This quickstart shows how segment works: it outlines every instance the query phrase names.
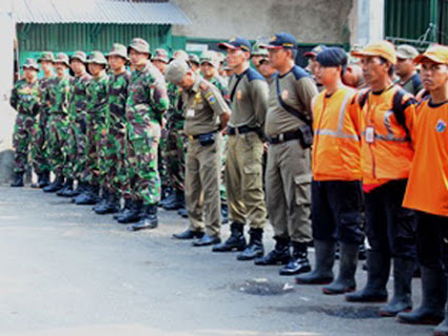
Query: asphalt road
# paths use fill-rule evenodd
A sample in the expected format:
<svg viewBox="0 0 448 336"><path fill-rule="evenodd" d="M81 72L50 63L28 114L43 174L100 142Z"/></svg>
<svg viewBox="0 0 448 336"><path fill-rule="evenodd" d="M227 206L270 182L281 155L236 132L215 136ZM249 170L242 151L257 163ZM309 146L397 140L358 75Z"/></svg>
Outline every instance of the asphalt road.
<svg viewBox="0 0 448 336"><path fill-rule="evenodd" d="M295 286L293 278L277 276L278 267L257 267L250 262L235 261L235 254L218 254L210 252L210 248L193 248L190 243L171 240L171 234L184 228L188 222L172 212L159 211L160 227L152 231L132 233L114 222L111 216L98 216L93 213L90 206L74 206L68 200L27 188L15 189L0 185L0 335L28 336L103 335L111 336L120 335L220 336L303 335L432 335L432 327L403 325L390 318L379 318L377 314L378 305L348 304L341 296L330 297L323 295L319 286ZM414 302L420 302L420 280L414 280ZM366 273L362 271L360 262L358 272L358 287L364 286ZM272 248L272 231L268 229L265 239L267 250ZM228 225L221 229L225 238L228 233Z"/></svg>

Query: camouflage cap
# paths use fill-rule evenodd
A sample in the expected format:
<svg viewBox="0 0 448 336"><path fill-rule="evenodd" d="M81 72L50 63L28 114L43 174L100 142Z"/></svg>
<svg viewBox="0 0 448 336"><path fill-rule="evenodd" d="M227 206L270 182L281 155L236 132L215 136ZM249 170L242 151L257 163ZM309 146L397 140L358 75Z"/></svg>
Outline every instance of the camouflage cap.
<svg viewBox="0 0 448 336"><path fill-rule="evenodd" d="M170 62L165 71L165 79L170 82L175 83L175 84L181 81L186 75L190 69L190 68L186 61L182 59L176 59L171 62Z"/></svg>
<svg viewBox="0 0 448 336"><path fill-rule="evenodd" d="M151 60L155 61L159 61L167 63L169 62L168 52L164 49L163 48L159 48L157 49L156 49L151 59Z"/></svg>
<svg viewBox="0 0 448 336"><path fill-rule="evenodd" d="M62 63L69 67L69 59L67 55L68 54L62 53L64 52L58 52L54 61L54 63Z"/></svg>
<svg viewBox="0 0 448 336"><path fill-rule="evenodd" d="M126 60L129 60L126 46L125 46L122 44L118 43L114 43L112 46L112 47L108 54L106 54L106 57L113 56L117 56L121 57Z"/></svg>
<svg viewBox="0 0 448 336"><path fill-rule="evenodd" d="M128 54L130 51L130 49L134 49L136 51L140 53L145 53L151 55L150 51L150 47L148 42L141 38L134 38L128 47Z"/></svg>
<svg viewBox="0 0 448 336"><path fill-rule="evenodd" d="M204 51L201 55L200 60L200 64L207 63L212 65L213 67L218 68L220 63L216 52L211 50L209 51Z"/></svg>
<svg viewBox="0 0 448 336"><path fill-rule="evenodd" d="M71 54L70 61L76 59L82 62L82 63L86 63L87 58L85 53L82 51L76 51L72 56Z"/></svg>
<svg viewBox="0 0 448 336"><path fill-rule="evenodd" d="M39 67L35 59L31 58L27 58L25 62L22 66L23 69L29 69L29 68L33 69L37 71L39 71Z"/></svg>
<svg viewBox="0 0 448 336"><path fill-rule="evenodd" d="M193 63L198 65L200 64L200 60L198 56L195 54L189 54L188 57L188 61L189 63Z"/></svg>
<svg viewBox="0 0 448 336"><path fill-rule="evenodd" d="M184 50L176 50L173 54L172 60L173 59L181 59L185 61L188 61L189 56L188 55Z"/></svg>
<svg viewBox="0 0 448 336"><path fill-rule="evenodd" d="M101 51L93 51L89 56L87 62L88 63L90 63L104 65L106 66L108 64L107 60Z"/></svg>
<svg viewBox="0 0 448 336"><path fill-rule="evenodd" d="M43 52L39 60L38 61L39 63L43 61L55 62L54 61L54 56L52 52Z"/></svg>
<svg viewBox="0 0 448 336"><path fill-rule="evenodd" d="M251 56L268 56L268 50L264 48L261 48L261 43L254 43L253 48L252 46L252 51Z"/></svg>

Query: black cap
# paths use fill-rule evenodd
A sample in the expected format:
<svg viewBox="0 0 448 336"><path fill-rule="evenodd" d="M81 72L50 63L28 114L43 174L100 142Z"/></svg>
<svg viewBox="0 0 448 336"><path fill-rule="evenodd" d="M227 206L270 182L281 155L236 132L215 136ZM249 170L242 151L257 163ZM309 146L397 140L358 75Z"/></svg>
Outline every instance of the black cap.
<svg viewBox="0 0 448 336"><path fill-rule="evenodd" d="M316 60L321 66L326 67L336 67L340 66L344 67L347 65L348 59L347 54L342 48L338 47L330 47L324 50L323 50L316 55Z"/></svg>
<svg viewBox="0 0 448 336"><path fill-rule="evenodd" d="M251 43L247 40L245 38L239 37L233 37L227 42L219 43L218 46L221 49L238 49L236 48L242 49L242 50L247 52L251 52Z"/></svg>
<svg viewBox="0 0 448 336"><path fill-rule="evenodd" d="M297 49L297 42L295 38L295 37L288 33L279 33L272 36L268 44L264 44L260 46L261 48L272 49Z"/></svg>

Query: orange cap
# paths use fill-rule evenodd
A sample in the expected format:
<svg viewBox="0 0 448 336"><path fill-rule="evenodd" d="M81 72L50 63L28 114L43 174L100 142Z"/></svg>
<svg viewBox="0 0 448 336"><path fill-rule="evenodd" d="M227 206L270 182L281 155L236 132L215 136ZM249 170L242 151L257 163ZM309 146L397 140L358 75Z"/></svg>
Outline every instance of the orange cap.
<svg viewBox="0 0 448 336"><path fill-rule="evenodd" d="M414 60L415 63L422 63L424 59L428 59L436 63L444 64L448 64L448 47L446 46L441 45L437 44L432 44L434 45L429 46L427 50L422 54L416 57Z"/></svg>
<svg viewBox="0 0 448 336"><path fill-rule="evenodd" d="M355 57L362 57L377 56L382 57L387 60L393 64L396 64L397 60L396 55L395 46L391 43L387 41L383 41L375 43L370 44L363 49L356 51L351 51L351 55Z"/></svg>

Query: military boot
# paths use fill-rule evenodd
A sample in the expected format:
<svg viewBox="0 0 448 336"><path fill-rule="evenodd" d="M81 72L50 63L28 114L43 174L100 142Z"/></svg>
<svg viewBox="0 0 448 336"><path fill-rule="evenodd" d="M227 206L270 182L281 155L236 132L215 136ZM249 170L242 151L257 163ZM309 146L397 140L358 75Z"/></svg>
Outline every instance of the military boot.
<svg viewBox="0 0 448 336"><path fill-rule="evenodd" d="M135 223L140 221L143 205L143 204L142 200L138 200L136 201L131 201L131 203L130 208L124 211L122 216L121 216L116 220L121 224L126 224Z"/></svg>
<svg viewBox="0 0 448 336"><path fill-rule="evenodd" d="M76 189L75 189L71 192L72 196L72 202L75 203L76 203L76 198L82 194L88 192L88 183L79 181Z"/></svg>
<svg viewBox="0 0 448 336"><path fill-rule="evenodd" d="M161 201L160 201L158 206L164 207L166 204L170 204L174 202L176 198L176 193L173 189L169 188L168 188L162 193L164 196Z"/></svg>
<svg viewBox="0 0 448 336"><path fill-rule="evenodd" d="M354 291L356 289L355 274L356 272L359 249L359 246L355 244L340 243L340 254L339 273L337 279L327 286L324 286L322 289L323 293L329 295L342 294Z"/></svg>
<svg viewBox="0 0 448 336"><path fill-rule="evenodd" d="M306 273L300 275L295 279L297 284L328 284L332 282L334 278L333 270L332 269L334 264L335 256L335 243L332 241L328 241L314 240L315 252L315 266L313 271Z"/></svg>
<svg viewBox="0 0 448 336"><path fill-rule="evenodd" d="M379 314L384 317L391 317L395 316L400 312L409 311L412 309L411 288L412 277L415 267L415 260L408 260L400 258L394 258L393 261L394 289L394 293L390 302L380 309Z"/></svg>
<svg viewBox="0 0 448 336"><path fill-rule="evenodd" d="M24 185L23 177L24 173L16 173L15 172L13 181L10 186L13 187L23 187Z"/></svg>
<svg viewBox="0 0 448 336"><path fill-rule="evenodd" d="M188 212L186 208L184 207L179 209L178 209L177 213L183 218L188 218Z"/></svg>
<svg viewBox="0 0 448 336"><path fill-rule="evenodd" d="M229 238L223 243L214 246L212 250L214 252L229 252L233 250L242 251L246 248L246 240L244 236L244 224L239 223L234 221L231 225L231 234Z"/></svg>
<svg viewBox="0 0 448 336"><path fill-rule="evenodd" d="M98 214L102 215L105 214L109 214L118 212L119 208L119 200L118 196L114 193L110 191L106 191L105 200L105 201L101 206L99 205L96 206L94 211Z"/></svg>
<svg viewBox="0 0 448 336"><path fill-rule="evenodd" d="M445 317L444 307L447 300L447 278L441 270L435 270L421 265L422 301L419 307L410 312L401 312L397 314L397 319L399 322L411 324L425 324L436 325L442 322Z"/></svg>
<svg viewBox="0 0 448 336"><path fill-rule="evenodd" d="M32 183L31 186L31 188L40 189L47 186L49 183L49 172L43 172L45 173L38 174L38 179L36 183Z"/></svg>
<svg viewBox="0 0 448 336"><path fill-rule="evenodd" d="M223 225L226 224L228 224L229 220L228 217L228 205L226 204L222 204L221 207L221 221Z"/></svg>
<svg viewBox="0 0 448 336"><path fill-rule="evenodd" d="M71 197L66 194L73 190L73 179L69 179L67 178L62 188L56 192L56 195L60 197Z"/></svg>
<svg viewBox="0 0 448 336"><path fill-rule="evenodd" d="M307 248L309 244L305 243L292 242L292 248L293 250L289 261L279 272L280 275L286 276L309 272L311 271L311 267L308 258Z"/></svg>
<svg viewBox="0 0 448 336"><path fill-rule="evenodd" d="M120 209L119 209L117 213L113 215L113 218L116 220L123 215L125 211L130 209L132 202L130 199L126 198L124 200L124 207Z"/></svg>
<svg viewBox="0 0 448 336"><path fill-rule="evenodd" d="M352 293L346 294L346 300L352 302L386 302L388 295L386 287L390 272L390 257L380 252L370 250L368 253L367 264L368 262L368 277L366 286L362 290Z"/></svg>
<svg viewBox="0 0 448 336"><path fill-rule="evenodd" d="M128 228L129 231L138 231L146 229L153 229L157 228L158 224L157 211L157 205L147 205L149 206L144 207L142 212L140 216L140 220L138 223L134 224L129 227Z"/></svg>
<svg viewBox="0 0 448 336"><path fill-rule="evenodd" d="M289 238L284 238L274 237L276 244L274 249L268 254L262 258L258 258L254 260L254 264L259 266L276 265L280 265L278 264L284 265L288 263L291 258L290 247L290 242Z"/></svg>
<svg viewBox="0 0 448 336"><path fill-rule="evenodd" d="M264 248L262 240L263 234L263 229L250 229L249 233L250 235L250 239L249 243L243 252L239 253L236 258L241 261L251 260L263 257L264 253Z"/></svg>
<svg viewBox="0 0 448 336"><path fill-rule="evenodd" d="M57 176L54 182L43 188L43 191L46 192L51 193L55 192L59 190L63 187L64 178L61 176Z"/></svg>
<svg viewBox="0 0 448 336"><path fill-rule="evenodd" d="M164 209L168 211L173 210L177 210L185 206L185 198L184 193L183 191L175 190L170 195L162 205Z"/></svg>
<svg viewBox="0 0 448 336"><path fill-rule="evenodd" d="M99 186L88 184L87 187L87 192L85 192L76 197L75 205L95 205L99 200Z"/></svg>

